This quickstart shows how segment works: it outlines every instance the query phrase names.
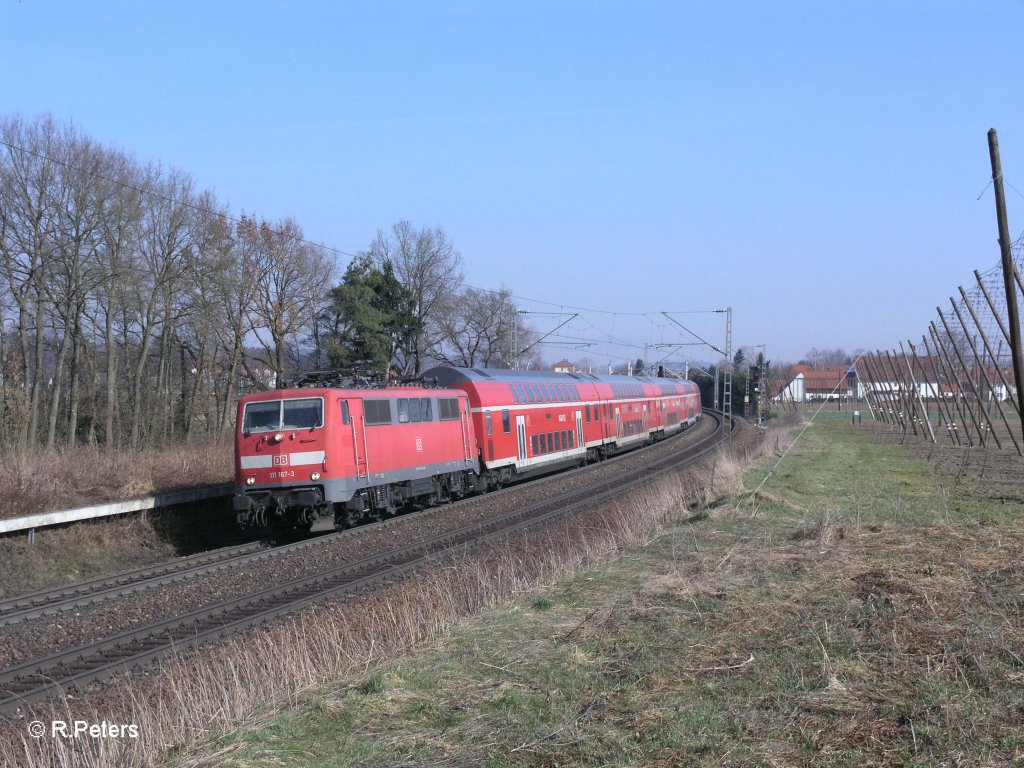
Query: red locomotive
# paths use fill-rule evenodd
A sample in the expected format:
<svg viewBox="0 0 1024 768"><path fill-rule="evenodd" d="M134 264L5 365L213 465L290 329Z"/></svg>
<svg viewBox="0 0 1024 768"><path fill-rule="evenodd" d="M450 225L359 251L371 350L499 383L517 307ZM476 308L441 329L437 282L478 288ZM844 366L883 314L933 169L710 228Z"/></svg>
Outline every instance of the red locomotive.
<svg viewBox="0 0 1024 768"><path fill-rule="evenodd" d="M401 507L431 505L492 488L529 475L593 461L685 429L700 419L700 395L694 382L666 378L437 367L426 372L418 385L354 386L322 373L308 375L293 388L248 395L239 401L236 440L236 490L233 507L242 528L332 529L393 515Z"/></svg>

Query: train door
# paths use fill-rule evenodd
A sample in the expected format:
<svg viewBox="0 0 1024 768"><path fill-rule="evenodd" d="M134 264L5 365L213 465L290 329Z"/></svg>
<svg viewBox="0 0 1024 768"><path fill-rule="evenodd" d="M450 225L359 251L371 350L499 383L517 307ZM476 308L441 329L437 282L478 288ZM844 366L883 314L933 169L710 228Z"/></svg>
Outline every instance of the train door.
<svg viewBox="0 0 1024 768"><path fill-rule="evenodd" d="M577 447L580 448L585 449L586 446L583 428L583 412L578 410L575 413L577 440Z"/></svg>
<svg viewBox="0 0 1024 768"><path fill-rule="evenodd" d="M622 423L620 411L620 407L616 406L614 412L615 419L616 437L621 440L622 437Z"/></svg>
<svg viewBox="0 0 1024 768"><path fill-rule="evenodd" d="M524 462L527 458L527 445L525 425L525 415L516 415L516 425L518 444L518 458L520 462Z"/></svg>
<svg viewBox="0 0 1024 768"><path fill-rule="evenodd" d="M368 457L366 441L363 405L363 401L359 399L348 399L341 402L343 428L351 438L354 465L356 478L368 476Z"/></svg>
<svg viewBox="0 0 1024 768"><path fill-rule="evenodd" d="M474 459L473 449L470 438L471 432L468 402L465 398L459 398L459 411L463 437L464 449L464 458L470 461Z"/></svg>
<svg viewBox="0 0 1024 768"><path fill-rule="evenodd" d="M649 432L648 409L648 405L644 403L643 408L643 432Z"/></svg>

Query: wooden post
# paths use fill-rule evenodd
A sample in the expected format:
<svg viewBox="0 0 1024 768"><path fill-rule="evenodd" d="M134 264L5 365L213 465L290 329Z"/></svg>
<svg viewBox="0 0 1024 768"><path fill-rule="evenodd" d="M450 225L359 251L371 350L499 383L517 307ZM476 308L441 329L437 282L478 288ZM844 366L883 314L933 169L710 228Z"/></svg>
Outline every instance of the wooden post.
<svg viewBox="0 0 1024 768"><path fill-rule="evenodd" d="M993 127L988 133L988 138L997 216L1002 266L1005 286L1010 340L1017 392L1018 412L1021 416L1021 429L1024 436L1024 361L1022 355L1020 334L1021 330L1017 299L1017 289L1014 277L1015 271L1011 252L1009 230L1006 213L1005 198L997 133Z"/></svg>
<svg viewBox="0 0 1024 768"><path fill-rule="evenodd" d="M958 445L960 443L959 436L953 428L956 420L951 412L942 390L942 379L939 368L940 362L932 354L926 337L922 334L922 340L936 388L936 398L939 420L944 420L946 432L951 442ZM915 357L917 356L916 347L908 340Z"/></svg>
<svg viewBox="0 0 1024 768"><path fill-rule="evenodd" d="M993 385L986 371L982 359L974 345L971 349L979 374L979 386L983 383L987 387L990 400L994 402L999 414L1008 430L1009 436L1019 455L1023 455L1009 423L998 399ZM968 332L963 316L951 296L950 300L953 310L965 333ZM988 429L994 430L993 421L988 408L982 411L986 416ZM1002 447L996 434L993 430L992 435L1001 449Z"/></svg>
<svg viewBox="0 0 1024 768"><path fill-rule="evenodd" d="M942 345L942 341L934 322L929 322L929 330L947 380L954 389L954 404L960 419L959 425L962 429L969 446L973 448L974 442L967 418L964 412L964 401L961 382L951 362L945 349ZM967 412L973 418L971 411L967 408Z"/></svg>

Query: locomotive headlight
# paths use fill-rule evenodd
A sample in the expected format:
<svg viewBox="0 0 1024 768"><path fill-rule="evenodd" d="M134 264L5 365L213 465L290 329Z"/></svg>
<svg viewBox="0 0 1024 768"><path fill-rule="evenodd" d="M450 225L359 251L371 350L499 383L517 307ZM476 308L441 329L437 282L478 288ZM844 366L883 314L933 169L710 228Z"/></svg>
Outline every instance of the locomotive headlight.
<svg viewBox="0 0 1024 768"><path fill-rule="evenodd" d="M250 476L246 478L246 484L252 486L255 482L255 477L251 476Z"/></svg>
<svg viewBox="0 0 1024 768"><path fill-rule="evenodd" d="M311 475L311 480L315 481L319 480L321 476L319 472L313 472Z"/></svg>
<svg viewBox="0 0 1024 768"><path fill-rule="evenodd" d="M280 442L284 439L284 435L282 433L278 433L274 435L273 440L275 442Z"/></svg>

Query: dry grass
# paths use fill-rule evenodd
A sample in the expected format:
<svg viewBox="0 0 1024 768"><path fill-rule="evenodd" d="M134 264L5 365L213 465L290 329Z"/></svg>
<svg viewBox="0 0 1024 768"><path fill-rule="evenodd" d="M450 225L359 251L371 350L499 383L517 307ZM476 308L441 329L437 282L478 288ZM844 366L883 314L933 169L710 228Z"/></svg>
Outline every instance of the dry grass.
<svg viewBox="0 0 1024 768"><path fill-rule="evenodd" d="M165 448L147 448L139 451L115 450L85 446L69 449L27 451L11 450L0 465L0 517L13 517L144 496L160 491L230 481L232 473L232 447L226 442L197 442Z"/></svg>

